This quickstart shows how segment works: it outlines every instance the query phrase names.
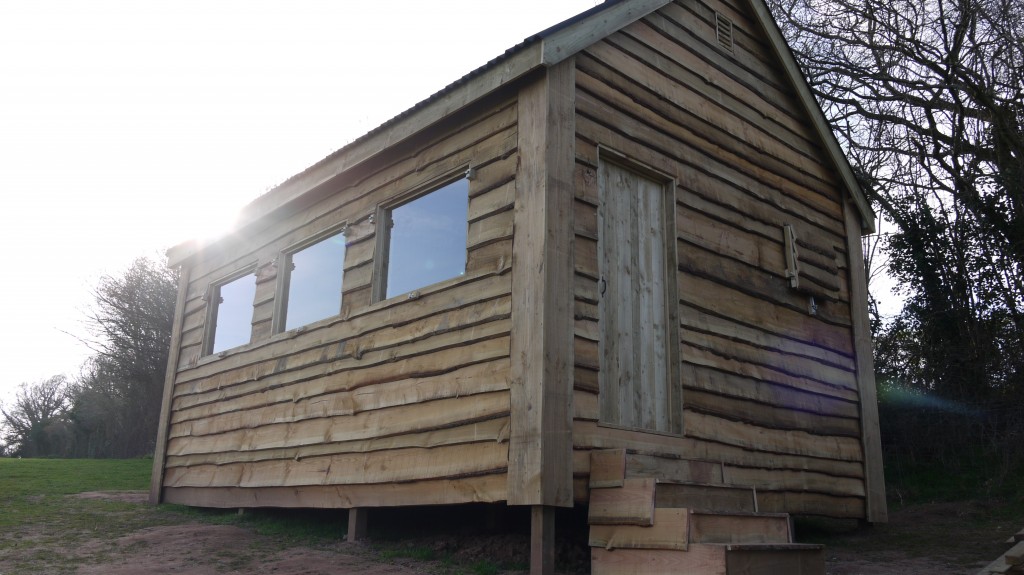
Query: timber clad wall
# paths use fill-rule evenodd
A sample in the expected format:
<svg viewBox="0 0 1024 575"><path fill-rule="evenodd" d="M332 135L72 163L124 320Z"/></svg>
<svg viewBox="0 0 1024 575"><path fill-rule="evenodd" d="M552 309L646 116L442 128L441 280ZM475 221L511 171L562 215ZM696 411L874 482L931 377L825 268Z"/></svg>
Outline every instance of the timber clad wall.
<svg viewBox="0 0 1024 575"><path fill-rule="evenodd" d="M574 429L575 469L578 480L588 473L587 449L624 447L638 455L647 472L669 475L687 459L708 460L698 480L756 486L761 510L864 517L864 472L847 273L842 188L801 107L744 2L684 0L671 4L577 54L576 182L574 255L575 333ZM675 180L675 221L684 438L599 426L600 347L598 225L600 147ZM801 292L790 288L787 278L783 225L793 225L799 243ZM733 21L733 52L720 49L715 35L715 11ZM586 501L585 483L576 481L576 498ZM809 313L811 295L817 308L814 316Z"/></svg>
<svg viewBox="0 0 1024 575"><path fill-rule="evenodd" d="M635 476L755 488L759 510L886 520L859 236L872 217L820 118L805 109L810 97L793 79L795 64L775 52L777 30L760 27L767 15L739 0L630 0L606 5L528 42L407 113L253 203L250 225L236 237L178 252L182 281L162 421L151 499L205 506L362 507L504 501L511 505L562 506L588 502L591 451L625 448L627 471ZM384 265L378 208L458 178L470 167L466 274L381 302L373 297ZM340 314L280 334L282 261L298 245L344 230L346 245ZM206 356L211 288L245 270L256 270L250 344ZM716 36L723 17L732 23L729 43Z"/></svg>
<svg viewBox="0 0 1024 575"><path fill-rule="evenodd" d="M246 253L209 252L193 265L187 291L168 435L165 487L166 500L218 506L246 505L361 506L505 500L509 425L509 358L512 228L517 158L517 105L513 99L474 113L441 137L418 141L317 203L274 222L245 239ZM463 172L471 165L477 172L470 184L466 274L420 290L416 300L404 296L371 303L371 280L376 242L372 219L376 206L439 178ZM283 249L347 222L342 314L275 336L271 327L275 307L276 259ZM250 345L217 355L202 357L207 286L238 269L257 265L257 290Z"/></svg>

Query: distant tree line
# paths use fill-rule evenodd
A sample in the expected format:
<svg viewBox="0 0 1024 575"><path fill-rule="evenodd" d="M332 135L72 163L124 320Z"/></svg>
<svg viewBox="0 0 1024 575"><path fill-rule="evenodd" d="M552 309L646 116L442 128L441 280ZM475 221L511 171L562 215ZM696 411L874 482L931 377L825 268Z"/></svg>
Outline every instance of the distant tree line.
<svg viewBox="0 0 1024 575"><path fill-rule="evenodd" d="M906 304L896 317L874 316L877 373L880 389L883 442L894 463L915 462L945 466L953 474L980 468L997 480L1024 468L1024 10L1019 0L770 0L771 7L811 86L876 208L893 231L877 238L888 272L901 285ZM900 470L890 464L889 475Z"/></svg>
<svg viewBox="0 0 1024 575"><path fill-rule="evenodd" d="M102 277L93 294L95 302L87 318L94 337L88 343L95 353L85 364L76 379L58 375L40 382L22 384L12 402L0 406L0 436L9 455L32 457L50 456L69 457L136 457L153 453L155 444L177 292L177 273L160 263L142 257L136 260L122 275Z"/></svg>

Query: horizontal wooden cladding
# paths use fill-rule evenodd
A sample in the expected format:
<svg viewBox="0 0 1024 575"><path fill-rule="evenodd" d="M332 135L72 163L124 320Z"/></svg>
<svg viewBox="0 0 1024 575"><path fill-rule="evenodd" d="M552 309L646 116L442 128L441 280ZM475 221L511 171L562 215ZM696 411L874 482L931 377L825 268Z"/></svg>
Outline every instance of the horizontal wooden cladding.
<svg viewBox="0 0 1024 575"><path fill-rule="evenodd" d="M770 348L753 345L740 340L702 332L692 329L684 329L682 335L684 349L690 352L689 357L693 357L692 363L701 363L729 371L762 375L761 380L792 384L798 388L822 394L853 400L857 398L855 376L852 372L791 354L780 353Z"/></svg>
<svg viewBox="0 0 1024 575"><path fill-rule="evenodd" d="M761 299L734 286L725 285L702 277L681 273L678 278L680 299L684 304L700 307L718 316L732 318L738 323L753 326L775 335L832 351L850 357L854 356L850 328L833 325L821 321L807 312L776 305L768 305Z"/></svg>
<svg viewBox="0 0 1024 575"><path fill-rule="evenodd" d="M504 472L507 468L509 444L490 441L431 448L410 448L364 453L342 454L295 460L277 460L167 468L163 485L167 487L293 487L313 485L334 485L401 482L443 478L451 479Z"/></svg>
<svg viewBox="0 0 1024 575"><path fill-rule="evenodd" d="M792 290L780 276L773 275L694 245L680 242L679 247L679 270L690 276L699 276L750 294L771 304L776 307L784 307L799 313L805 313L817 321L848 329L851 323L850 312L848 303L825 299L816 302L815 310L811 311L808 295Z"/></svg>
<svg viewBox="0 0 1024 575"><path fill-rule="evenodd" d="M379 372L387 370L383 366L364 372L358 378L332 377L303 383L301 396L290 386L274 387L234 398L230 403L215 401L176 411L172 423L208 422L191 426L194 434L204 425L212 425L211 418L227 415L256 422L271 423L340 415L350 415L365 411L465 395L507 389L508 357L493 359L461 366L455 365L420 376L415 374L399 379L390 379Z"/></svg>
<svg viewBox="0 0 1024 575"><path fill-rule="evenodd" d="M208 423L202 420L172 427L168 455L181 455L298 447L325 443L342 442L434 430L460 424L506 416L509 412L508 393L503 391L443 399L419 404L412 404L342 416L279 422L262 425L239 418L228 417ZM209 432L205 434L187 434L193 428Z"/></svg>
<svg viewBox="0 0 1024 575"><path fill-rule="evenodd" d="M759 491L757 495L760 512L783 512L802 515L818 515L842 518L865 518L865 501L863 497L793 491Z"/></svg>
<svg viewBox="0 0 1024 575"><path fill-rule="evenodd" d="M718 219L699 208L695 209L683 203L676 210L678 240L682 242L711 252L716 255L740 262L755 269L775 278L772 283L795 295L800 295L788 289L788 279L786 275L786 260L782 226L775 227L771 234L761 235L734 224L728 219ZM849 290L839 286L847 282L845 274L838 268L834 249L830 258L812 249L802 249L800 253L801 265L801 279L807 278L829 292L828 299L832 301L841 300L849 302ZM822 247L822 252L831 248ZM845 321L842 317L834 321ZM734 217L730 219L746 219Z"/></svg>
<svg viewBox="0 0 1024 575"><path fill-rule="evenodd" d="M379 507L504 501L507 497L506 490L507 481L504 473L453 479L430 480L404 483L254 488L230 487L215 488L193 487L165 488L163 492L163 500L168 503L217 508L261 507L325 508Z"/></svg>
<svg viewBox="0 0 1024 575"><path fill-rule="evenodd" d="M671 149L671 141L686 142L690 149L682 153L684 159L693 159L699 154L733 170L745 174L774 188L787 191L793 206L814 210L835 219L841 211L839 193L830 171L819 160L794 152L789 142L778 137L779 128L772 132L761 131L746 118L734 118L733 111L722 108L704 95L693 92L692 86L669 78L664 73L624 52L609 40L592 47L593 58L580 58L578 79L580 112L588 116L600 118L596 110L615 111L615 123L622 133L632 135L639 141L648 141L658 149ZM628 75L612 70L613 65L629 71ZM704 110L705 118L695 117L694 111ZM650 126L650 130L642 130L640 126Z"/></svg>
<svg viewBox="0 0 1024 575"><path fill-rule="evenodd" d="M672 4L644 19L647 28L635 26L626 30L639 40L690 68L712 86L719 86L725 91L758 110L763 116L788 129L792 135L810 139L812 131L798 124L803 111L785 72L778 64L771 47L751 42L758 25L734 11L727 11L732 15L741 17L733 21L733 50L726 56L717 46L715 17L710 7L704 2L689 2L684 4Z"/></svg>
<svg viewBox="0 0 1024 575"><path fill-rule="evenodd" d="M575 449L613 449L624 448L633 453L658 457L715 461L734 466L772 470L805 470L840 477L863 478L863 466L860 460L835 459L812 456L781 451L775 447L785 448L788 432L767 430L769 437L764 446L751 448L714 439L706 439L696 436L670 436L599 426L596 422L575 420L573 433ZM759 427L731 422L746 430L745 437L759 433ZM684 420L688 431L698 422L688 418L692 413L684 413ZM843 442L844 450L848 453L854 452L847 438L834 438ZM820 452L827 449L828 437L811 451ZM804 433L801 442L805 443L810 439Z"/></svg>
<svg viewBox="0 0 1024 575"><path fill-rule="evenodd" d="M686 169L679 174L677 199L679 203L718 221L772 242L782 242L782 227L786 224L792 225L799 231L797 235L823 250L829 250L836 253L834 265L838 265L845 260L842 256L846 251L840 232L831 219L813 217L813 212L789 209L781 191L769 190L766 195L754 190L737 190L717 179L714 175L695 169Z"/></svg>
<svg viewBox="0 0 1024 575"><path fill-rule="evenodd" d="M248 263L267 264L275 259L282 250L345 222L349 224L345 269L343 315L370 304L368 289L372 280L375 228L369 217L378 203L423 186L434 178L471 164L478 172L471 186L470 209L475 219L469 230L467 273L484 269L502 260L511 260L511 219L501 212L511 210L513 200L510 191L516 168L516 108L513 102L507 102L481 114L460 129L405 150L399 159L373 173L360 176L319 203L301 212L234 239L227 239L223 247L214 246L195 266L186 299L180 371L202 363L201 345L206 306L202 297L211 281ZM275 308L274 298L276 282L267 280L259 285L260 293L253 314L253 343L273 337L270 321Z"/></svg>
<svg viewBox="0 0 1024 575"><path fill-rule="evenodd" d="M671 482L689 482L712 485L723 485L722 462L649 456L626 452L620 464L626 467L615 472L630 477L652 477ZM607 453L613 450L597 450L591 451L576 449L573 453L573 462L574 476L588 478L591 488L614 487L622 485L621 476L614 480L595 483L592 456L598 453ZM614 450L616 452L625 452L625 450Z"/></svg>
<svg viewBox="0 0 1024 575"><path fill-rule="evenodd" d="M687 409L707 414L734 419L764 428L802 431L816 435L835 435L859 438L860 426L858 419L833 417L813 413L798 411L786 406L773 406L712 392L687 389L685 393Z"/></svg>
<svg viewBox="0 0 1024 575"><path fill-rule="evenodd" d="M424 290L420 298L413 300L388 300L369 307L349 318L340 318L308 328L280 334L264 344L179 374L175 392L176 396L213 391L223 391L226 387L284 372L320 365L314 371L305 373L306 377L326 374L343 368L369 365L368 352L374 352L383 360L394 360L400 355L394 350L388 351L387 346L402 341L403 334L415 344L427 345L414 340L439 336L464 326L507 316L508 295L511 285L509 274L500 274L461 279L443 289L431 292ZM328 365L335 360L350 362L346 365ZM478 319L472 323L467 320L474 313ZM241 392L246 394L259 388L251 388Z"/></svg>
<svg viewBox="0 0 1024 575"><path fill-rule="evenodd" d="M517 112L514 100L500 104L465 123L458 130L442 133L431 139L423 140L392 155L396 159L359 178L344 178L335 191L314 206L283 219L271 221L268 225L237 238L236 245L226 245L221 258L212 253L195 267L195 278L218 273L218 269L230 268L242 253L241 246L257 244L261 247L247 257L273 256L280 249L306 239L313 230L309 224L336 214L344 221L362 221L374 211L379 203L424 186L436 178L468 165L478 168L478 186L491 181L507 179L514 171L504 174L485 174L483 168L512 155L516 148L516 132ZM201 293L203 288L197 285L198 291L190 288L189 299ZM502 171L509 169L506 165L497 168ZM257 234L261 241L257 242L253 236Z"/></svg>
<svg viewBox="0 0 1024 575"><path fill-rule="evenodd" d="M799 455L824 459L833 459L859 462L863 457L856 432L857 421L809 414L796 415L790 410L722 396L717 405L707 397L708 393L684 390L685 406L684 418L687 438L702 439L777 454ZM577 422L598 420L596 395L577 390L574 395L574 417ZM828 425L828 430L813 428L807 424L816 422ZM708 412L700 411L701 407L711 406ZM728 408L728 413L720 414Z"/></svg>
<svg viewBox="0 0 1024 575"><path fill-rule="evenodd" d="M373 433L361 433L368 438L334 442L312 441L298 447L283 447L263 449L251 449L244 445L239 449L220 452L200 452L168 457L166 467L190 467L209 464L219 465L234 463L293 459L297 460L346 453L363 453L408 448L428 448L485 441L503 442L507 440L510 419L506 416L455 426L452 421L440 422L445 426L425 431L375 437ZM187 438L176 443L174 448L189 450L228 445L227 440L218 445L211 444L203 445L205 437L195 440ZM404 425L409 426L424 425L420 421ZM401 429L386 429L391 434ZM477 414L482 406L473 406ZM288 438L287 443L299 443Z"/></svg>
<svg viewBox="0 0 1024 575"><path fill-rule="evenodd" d="M338 405L326 400L326 410L341 412L321 417L298 416L293 419L287 417L290 411L287 404L256 410L234 412L171 425L169 454L239 449L256 449L304 445L324 441L342 441L439 427L456 423L488 418L508 412L507 395L504 389L489 392L474 392L472 396L443 398L422 403L402 404L355 413L344 413L352 404L345 401ZM457 409L459 413L444 413L444 409ZM318 402L314 400L310 404L315 407Z"/></svg>
<svg viewBox="0 0 1024 575"><path fill-rule="evenodd" d="M865 492L863 479L857 478L843 477L805 470L773 470L767 473L763 469L724 465L723 470L724 480L732 485L756 487L759 498L762 492L781 491L806 492L820 494L841 494L863 498Z"/></svg>
<svg viewBox="0 0 1024 575"><path fill-rule="evenodd" d="M721 206L738 212L729 216L735 220L745 215L757 218L768 225L781 229L782 223L803 222L810 231L806 233L824 236L823 244L841 243L841 236L835 231L841 229L841 223L833 216L811 208L795 200L788 182L772 185L712 155L694 149L690 141L673 138L660 132L657 127L638 122L612 108L608 104L588 96L581 89L579 100L581 105L578 123L577 159L592 167L597 165L596 147L598 143L612 146L625 155L673 176L682 189L692 190ZM588 186L577 192L581 197L596 193L596 184L591 184L585 170L582 178L577 178L577 185Z"/></svg>
<svg viewBox="0 0 1024 575"><path fill-rule="evenodd" d="M683 382L688 391L712 393L736 399L741 399L802 414L808 414L833 418L855 419L859 417L859 410L856 401L837 398L833 396L818 393L802 388L754 378L711 367L688 364L683 365ZM803 426L811 426L810 422Z"/></svg>
<svg viewBox="0 0 1024 575"><path fill-rule="evenodd" d="M851 437L820 435L800 430L771 429L736 420L728 419L694 411L685 411L684 416L687 437L724 443L752 450L761 450L772 453L798 455L828 460L830 459L860 463L863 459L863 452L859 440Z"/></svg>
<svg viewBox="0 0 1024 575"><path fill-rule="evenodd" d="M785 74L777 62L769 41L764 35L752 13L744 8L739 8L732 3L707 0L700 2L676 3L665 6L659 14L676 23L684 23L690 26L697 39L708 45L716 44L716 13L727 17L733 22L732 31L733 49L729 57L746 71L757 76L767 83L777 86L782 91L788 93L792 91L786 82Z"/></svg>

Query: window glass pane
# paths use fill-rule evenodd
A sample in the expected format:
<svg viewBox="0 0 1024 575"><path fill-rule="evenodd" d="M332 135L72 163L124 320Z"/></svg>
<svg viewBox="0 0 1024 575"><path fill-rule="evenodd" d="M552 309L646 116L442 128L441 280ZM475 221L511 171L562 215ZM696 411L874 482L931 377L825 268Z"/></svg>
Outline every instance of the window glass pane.
<svg viewBox="0 0 1024 575"><path fill-rule="evenodd" d="M345 237L340 233L320 241L290 255L291 269L289 273L285 330L290 330L340 313L341 305L343 272L345 252Z"/></svg>
<svg viewBox="0 0 1024 575"><path fill-rule="evenodd" d="M462 179L396 208L392 210L390 219L392 224L389 239L386 296L388 298L465 273L469 181Z"/></svg>
<svg viewBox="0 0 1024 575"><path fill-rule="evenodd" d="M255 275L250 274L221 285L216 290L214 321L215 329L210 353L215 353L249 343L251 338L253 307L256 286Z"/></svg>

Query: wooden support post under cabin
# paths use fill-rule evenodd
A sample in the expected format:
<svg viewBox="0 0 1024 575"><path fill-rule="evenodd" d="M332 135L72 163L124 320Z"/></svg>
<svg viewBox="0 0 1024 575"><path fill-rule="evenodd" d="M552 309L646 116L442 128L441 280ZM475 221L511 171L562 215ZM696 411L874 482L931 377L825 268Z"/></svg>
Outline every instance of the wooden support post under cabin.
<svg viewBox="0 0 1024 575"><path fill-rule="evenodd" d="M347 542L354 542L358 540L362 540L366 538L367 526L368 509L364 508L350 508L348 511L348 521Z"/></svg>
<svg viewBox="0 0 1024 575"><path fill-rule="evenodd" d="M555 546L555 507L537 505L532 507L531 520L531 542L530 575L550 575L554 574Z"/></svg>

